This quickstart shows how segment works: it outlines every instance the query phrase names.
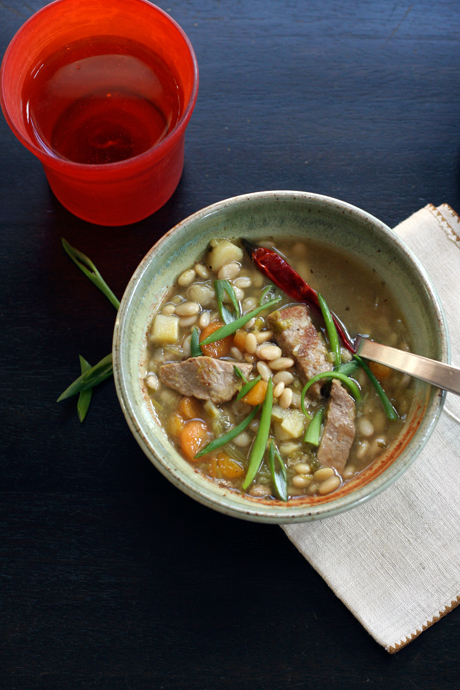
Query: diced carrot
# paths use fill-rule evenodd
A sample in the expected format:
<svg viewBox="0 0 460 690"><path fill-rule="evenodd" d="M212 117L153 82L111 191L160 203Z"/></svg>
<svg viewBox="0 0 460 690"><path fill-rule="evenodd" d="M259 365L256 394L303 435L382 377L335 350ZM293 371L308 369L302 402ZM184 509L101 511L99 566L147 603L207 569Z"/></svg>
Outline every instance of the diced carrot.
<svg viewBox="0 0 460 690"><path fill-rule="evenodd" d="M203 414L202 405L196 398L192 397L185 396L180 399L177 407L177 411L184 419L189 420L198 418L202 418Z"/></svg>
<svg viewBox="0 0 460 690"><path fill-rule="evenodd" d="M233 345L239 349L242 353L244 351L247 333L245 330L240 329L235 332L235 333L233 337Z"/></svg>
<svg viewBox="0 0 460 690"><path fill-rule="evenodd" d="M220 478L220 470L219 470L217 457L213 456L214 457L211 457L208 464L208 468L206 473L211 477L214 478Z"/></svg>
<svg viewBox="0 0 460 690"><path fill-rule="evenodd" d="M185 421L179 413L175 412L170 417L168 421L168 431L170 435L174 438L179 437L180 433L185 425Z"/></svg>
<svg viewBox="0 0 460 690"><path fill-rule="evenodd" d="M242 399L242 401L250 405L255 406L263 403L268 385L266 381L260 380Z"/></svg>
<svg viewBox="0 0 460 690"><path fill-rule="evenodd" d="M236 479L245 475L245 470L242 464L228 456L224 451L220 451L217 455L213 455L209 460L207 472L208 476L215 478Z"/></svg>
<svg viewBox="0 0 460 690"><path fill-rule="evenodd" d="M371 371L376 377L380 382L384 381L390 376L392 372L391 368L379 363L375 362L369 362L369 367Z"/></svg>
<svg viewBox="0 0 460 690"><path fill-rule="evenodd" d="M205 443L207 442L209 434L209 429L205 422L198 420L191 420L186 423L180 433L179 439L182 452L186 458L191 461L195 461L195 456Z"/></svg>
<svg viewBox="0 0 460 690"><path fill-rule="evenodd" d="M220 452L217 457L217 463L223 477L227 479L235 479L244 476L245 470L241 463L229 457L225 452Z"/></svg>
<svg viewBox="0 0 460 690"><path fill-rule="evenodd" d="M220 358L229 355L233 342L233 336L231 335L225 338L206 345L201 345L201 349L204 355L216 358ZM222 322L216 320L211 322L208 326L204 328L200 335L200 342L208 337L218 329L224 325Z"/></svg>

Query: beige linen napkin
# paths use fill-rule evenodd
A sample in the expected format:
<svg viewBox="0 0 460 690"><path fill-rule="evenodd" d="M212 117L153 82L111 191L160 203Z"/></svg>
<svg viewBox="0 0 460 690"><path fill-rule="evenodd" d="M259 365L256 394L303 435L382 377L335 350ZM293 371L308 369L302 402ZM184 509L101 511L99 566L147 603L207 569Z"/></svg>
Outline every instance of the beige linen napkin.
<svg viewBox="0 0 460 690"><path fill-rule="evenodd" d="M396 652L460 603L460 397L448 393L444 410L433 434L419 457L404 475L385 491L370 502L343 514L316 522L282 526L288 537L373 637L390 653ZM394 228L420 260L432 279L444 308L450 334L453 365L460 367L460 219L448 205L437 207L428 205Z"/></svg>

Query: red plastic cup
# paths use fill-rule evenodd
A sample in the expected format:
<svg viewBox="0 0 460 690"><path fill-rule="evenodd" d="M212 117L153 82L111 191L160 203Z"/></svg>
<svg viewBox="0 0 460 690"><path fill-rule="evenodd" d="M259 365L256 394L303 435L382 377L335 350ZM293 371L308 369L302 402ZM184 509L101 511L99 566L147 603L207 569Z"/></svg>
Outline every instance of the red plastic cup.
<svg viewBox="0 0 460 690"><path fill-rule="evenodd" d="M110 226L118 226L142 220L156 211L170 198L177 186L183 170L185 131L196 101L198 88L198 68L195 54L189 40L179 25L163 11L145 0L57 0L36 13L24 24L11 41L4 56L0 70L0 100L5 117L14 134L42 163L51 189L62 204L75 215L90 222ZM45 69L67 46L106 42L114 37L127 45L140 45L154 53L176 85L174 95L177 113L158 140L150 145L141 131L140 138L145 149L116 162L77 162L54 148L51 139L59 127L61 140L66 145L69 138L65 123L57 125L64 116L75 94L68 95L68 83L81 90L79 97L93 100L94 90L85 94L85 81L53 78L53 89L62 89L43 121L43 133L31 125L29 108L25 106L25 95L31 95L40 78L40 64ZM112 58L103 71L97 61L91 73L105 96L111 97L120 84L113 80L113 74L118 72ZM150 98L152 87L152 74L144 75L142 66L134 81L126 77L122 88L135 90L136 103ZM128 107L119 117L118 125L122 130L131 115ZM100 147L101 152L110 145L104 141ZM81 67L75 64L73 74Z"/></svg>

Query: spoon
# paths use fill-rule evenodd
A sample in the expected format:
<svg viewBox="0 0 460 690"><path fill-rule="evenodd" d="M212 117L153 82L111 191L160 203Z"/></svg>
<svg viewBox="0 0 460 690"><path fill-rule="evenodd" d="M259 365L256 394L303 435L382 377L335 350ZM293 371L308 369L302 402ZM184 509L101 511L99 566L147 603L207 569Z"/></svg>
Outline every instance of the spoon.
<svg viewBox="0 0 460 690"><path fill-rule="evenodd" d="M357 349L356 354L370 360L384 365L418 379L422 380L447 391L460 395L460 369L444 363L384 345L378 343L358 335L355 342Z"/></svg>

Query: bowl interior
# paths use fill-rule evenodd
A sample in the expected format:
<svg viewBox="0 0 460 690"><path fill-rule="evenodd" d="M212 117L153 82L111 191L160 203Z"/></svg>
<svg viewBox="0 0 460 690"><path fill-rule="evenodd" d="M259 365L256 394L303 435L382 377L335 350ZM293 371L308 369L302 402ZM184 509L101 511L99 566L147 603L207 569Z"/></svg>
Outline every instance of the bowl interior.
<svg viewBox="0 0 460 690"><path fill-rule="evenodd" d="M212 238L246 238L253 241L281 235L320 240L353 253L363 260L391 286L412 334L414 351L418 354L443 361L448 360L448 341L444 317L439 300L423 268L394 232L372 216L348 204L323 196L298 192L263 192L232 198L206 208L183 221L163 237L143 259L126 289L117 318L114 336L114 374L119 400L131 430L153 464L178 487L197 500L224 513L251 520L276 523L299 522L331 516L355 506L377 494L392 483L415 459L431 433L442 409L445 394L427 384L416 381L414 399L405 429L395 444L367 469L332 495L291 500L287 503L276 501L266 502L241 496L208 480L179 456L170 443L165 432L156 422L151 412L142 378L148 325L157 309L179 274L201 256Z"/></svg>

